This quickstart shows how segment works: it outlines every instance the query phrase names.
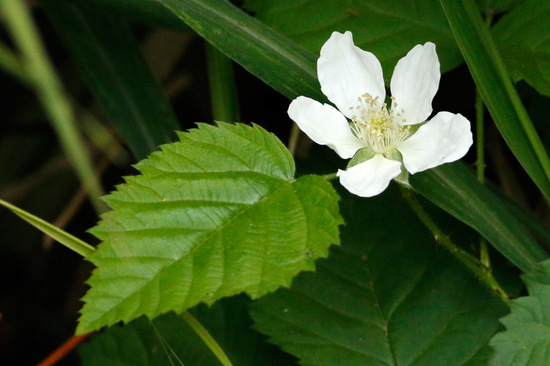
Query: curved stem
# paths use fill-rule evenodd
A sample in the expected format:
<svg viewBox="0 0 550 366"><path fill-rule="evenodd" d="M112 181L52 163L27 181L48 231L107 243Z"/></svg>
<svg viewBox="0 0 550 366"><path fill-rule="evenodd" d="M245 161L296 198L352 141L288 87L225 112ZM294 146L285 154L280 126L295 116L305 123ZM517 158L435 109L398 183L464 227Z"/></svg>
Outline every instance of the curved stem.
<svg viewBox="0 0 550 366"><path fill-rule="evenodd" d="M65 356L73 350L81 343L85 340L90 337L93 332L89 332L91 333L86 333L82 335L74 336L70 338L58 348L55 350L36 366L50 366L54 365L64 358Z"/></svg>
<svg viewBox="0 0 550 366"><path fill-rule="evenodd" d="M423 223L431 232L441 246L448 250L453 256L474 273L479 280L492 290L500 297L502 301L508 305L510 304L510 298L497 282L490 271L486 271L482 263L475 257L460 248L452 242L449 236L445 235L433 220L429 216L420 203L413 195L411 191L404 189L402 189L403 196L409 205Z"/></svg>

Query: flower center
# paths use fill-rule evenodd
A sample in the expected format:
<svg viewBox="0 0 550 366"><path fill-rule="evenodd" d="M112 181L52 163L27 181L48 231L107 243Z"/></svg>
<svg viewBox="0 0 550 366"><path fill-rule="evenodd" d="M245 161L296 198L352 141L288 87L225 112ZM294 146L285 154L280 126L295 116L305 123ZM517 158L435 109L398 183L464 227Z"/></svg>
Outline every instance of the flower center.
<svg viewBox="0 0 550 366"><path fill-rule="evenodd" d="M401 116L401 112L396 112L397 104L392 96L392 111L388 111L386 103L380 104L378 97L373 98L370 94L366 93L357 99L359 104L355 107L350 107L350 110L354 110L357 114L353 115L351 129L356 136L375 152L383 154L395 149L398 143L408 138L410 134L410 126L405 126L400 123L405 121Z"/></svg>

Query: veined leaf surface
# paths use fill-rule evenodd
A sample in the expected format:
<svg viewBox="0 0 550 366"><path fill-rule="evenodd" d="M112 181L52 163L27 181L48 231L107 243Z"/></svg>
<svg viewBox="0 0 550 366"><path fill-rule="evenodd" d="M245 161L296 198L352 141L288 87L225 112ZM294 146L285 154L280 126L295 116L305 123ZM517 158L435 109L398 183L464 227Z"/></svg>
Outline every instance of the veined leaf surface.
<svg viewBox="0 0 550 366"><path fill-rule="evenodd" d="M346 225L342 230L342 246L332 248L328 259L319 261L316 273L304 273L297 277L290 289L281 289L253 303L252 316L258 329L270 337L270 341L300 359L300 365L350 366L361 365L393 366L480 365L482 360L487 358L486 344L499 328L498 318L506 313L507 307L487 290L455 259L437 245L436 239L423 227L392 185L384 194L367 200L357 200L352 195L342 194L342 214L346 220Z"/></svg>
<svg viewBox="0 0 550 366"><path fill-rule="evenodd" d="M539 268L523 277L529 291L529 296L512 300L511 313L500 320L508 330L496 335L489 343L495 348L495 354L489 365L502 366L514 365L518 366L539 365L550 365L550 310L548 306L550 302L550 259L541 263Z"/></svg>
<svg viewBox="0 0 550 366"><path fill-rule="evenodd" d="M199 128L179 135L181 141L167 145L136 166L143 174L126 178L126 182L105 199L114 210L104 214L100 223L91 232L104 242L88 257L97 267L88 283L92 287L84 299L85 303L77 332L82 333L121 321L126 322L144 314L150 317L172 310L180 312L201 302L209 304L223 297L245 292L255 299L282 286L289 286L293 277L303 270L313 270L315 258L327 256L330 244L339 244L338 225L342 223L337 204L338 196L328 181L316 176L305 176L294 181L294 163L290 154L277 138L260 127L220 123L217 127L201 124Z"/></svg>

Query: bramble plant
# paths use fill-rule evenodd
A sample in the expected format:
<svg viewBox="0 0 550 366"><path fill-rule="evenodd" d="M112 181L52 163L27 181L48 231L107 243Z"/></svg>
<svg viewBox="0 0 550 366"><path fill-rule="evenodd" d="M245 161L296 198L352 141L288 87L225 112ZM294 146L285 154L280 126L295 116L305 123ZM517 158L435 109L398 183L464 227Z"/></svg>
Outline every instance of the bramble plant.
<svg viewBox="0 0 550 366"><path fill-rule="evenodd" d="M1 267L7 284L0 298L0 336L0 350L0 364L54 363L76 348L81 365L550 365L550 230L545 223L550 195L547 118L550 113L550 1L474 0L324 1L246 0L236 5L224 0L40 0L34 14L32 4L17 0L1 0L0 7L5 31L0 46L0 65L10 83L6 87L6 125L0 148L0 167L6 173L0 189L3 238L0 244ZM18 132L12 120L48 121L62 153L43 152L38 135ZM28 237L20 219L66 247L20 249ZM61 301L78 302L74 293L83 293L77 314L57 315ZM6 280L22 270L32 273L37 289ZM56 306L29 308L52 287ZM49 348L28 352L36 345L16 339L33 332ZM74 79L72 67L57 65L67 52L83 81ZM34 93L37 110L20 101L25 88ZM64 49L49 57L45 45L61 41ZM39 255L51 258L51 263L34 267ZM58 257L69 249L82 257ZM66 362L79 363L74 353ZM57 221L54 214L67 205Z"/></svg>

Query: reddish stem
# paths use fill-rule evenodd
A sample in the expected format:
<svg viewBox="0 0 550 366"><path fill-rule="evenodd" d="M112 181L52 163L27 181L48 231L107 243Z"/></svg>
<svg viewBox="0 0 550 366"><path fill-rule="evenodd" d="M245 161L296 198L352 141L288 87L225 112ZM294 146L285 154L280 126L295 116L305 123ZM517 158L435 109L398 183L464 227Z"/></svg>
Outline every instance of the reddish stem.
<svg viewBox="0 0 550 366"><path fill-rule="evenodd" d="M75 336L70 338L36 366L50 366L54 365L63 358L74 349L82 342L88 338L92 333L92 332L81 335Z"/></svg>

